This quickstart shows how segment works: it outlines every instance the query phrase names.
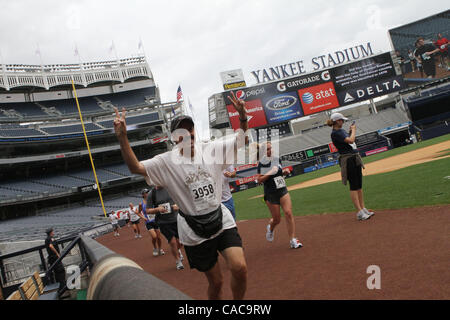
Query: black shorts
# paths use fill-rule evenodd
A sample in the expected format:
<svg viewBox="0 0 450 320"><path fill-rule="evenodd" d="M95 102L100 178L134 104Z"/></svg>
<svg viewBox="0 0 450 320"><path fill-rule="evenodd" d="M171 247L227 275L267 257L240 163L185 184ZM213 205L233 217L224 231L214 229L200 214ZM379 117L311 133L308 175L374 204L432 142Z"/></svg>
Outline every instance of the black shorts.
<svg viewBox="0 0 450 320"><path fill-rule="evenodd" d="M232 247L242 247L242 241L236 227L235 228L224 230L220 235L213 239L204 242L196 246L184 246L186 254L187 255L190 267L197 269L201 272L205 272L209 270L214 267L218 260L218 252L221 252L226 249Z"/></svg>
<svg viewBox="0 0 450 320"><path fill-rule="evenodd" d="M138 220L130 222L133 224L139 224L140 220L139 218Z"/></svg>
<svg viewBox="0 0 450 320"><path fill-rule="evenodd" d="M147 222L146 225L147 230L155 229L155 230L159 229L159 228L158 224L154 221L150 221L152 222Z"/></svg>
<svg viewBox="0 0 450 320"><path fill-rule="evenodd" d="M280 199L285 195L288 193L288 189L285 187L280 189L279 189L274 192L265 194L264 197L264 201L267 201L271 203L271 204L275 204L280 205Z"/></svg>
<svg viewBox="0 0 450 320"><path fill-rule="evenodd" d="M114 230L117 230L119 227L118 223L114 224L112 224Z"/></svg>
<svg viewBox="0 0 450 320"><path fill-rule="evenodd" d="M125 222L125 224L128 224L130 221L130 219L126 219Z"/></svg>
<svg viewBox="0 0 450 320"><path fill-rule="evenodd" d="M356 156L352 157L347 160L347 180L349 181L350 185L350 190L355 191L361 189L362 189L362 167L356 163Z"/></svg>
<svg viewBox="0 0 450 320"><path fill-rule="evenodd" d="M170 242L172 239L174 237L178 239L179 239L177 224L176 221L175 223L171 223L161 224L159 225L161 233L164 235L168 242Z"/></svg>
<svg viewBox="0 0 450 320"><path fill-rule="evenodd" d="M427 76L431 76L435 77L436 75L436 66L434 62L434 59L432 59L432 61L423 64L423 69L426 75Z"/></svg>

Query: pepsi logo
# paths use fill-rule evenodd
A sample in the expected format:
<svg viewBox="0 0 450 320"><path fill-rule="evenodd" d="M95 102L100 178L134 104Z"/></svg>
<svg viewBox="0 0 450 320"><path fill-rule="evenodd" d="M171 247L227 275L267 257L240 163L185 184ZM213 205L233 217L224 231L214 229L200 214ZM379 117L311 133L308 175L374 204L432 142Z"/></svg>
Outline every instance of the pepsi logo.
<svg viewBox="0 0 450 320"><path fill-rule="evenodd" d="M238 90L236 93L236 98L239 99L244 100L246 96L245 92L242 90Z"/></svg>
<svg viewBox="0 0 450 320"><path fill-rule="evenodd" d="M302 101L307 104L309 104L313 102L314 100L314 96L309 92L307 92L302 95Z"/></svg>
<svg viewBox="0 0 450 320"><path fill-rule="evenodd" d="M287 91L286 90L286 86L285 82L279 82L277 85L277 90L281 92Z"/></svg>
<svg viewBox="0 0 450 320"><path fill-rule="evenodd" d="M296 104L297 100L298 99L292 96L286 95L287 96L282 96L276 97L270 100L266 103L266 107L273 110L278 110L288 108Z"/></svg>

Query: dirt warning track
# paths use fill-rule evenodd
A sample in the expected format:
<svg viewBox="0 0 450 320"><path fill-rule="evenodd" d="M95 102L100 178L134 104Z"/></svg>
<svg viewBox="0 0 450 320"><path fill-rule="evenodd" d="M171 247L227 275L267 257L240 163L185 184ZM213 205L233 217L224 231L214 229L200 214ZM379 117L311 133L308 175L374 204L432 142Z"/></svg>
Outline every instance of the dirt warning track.
<svg viewBox="0 0 450 320"><path fill-rule="evenodd" d="M290 249L284 221L276 230L274 243L270 243L265 240L265 228L269 219L261 219L238 222L238 227L243 241L248 267L248 286L246 299L282 299L289 300L312 299L450 299L450 261L447 256L450 251L450 205L418 208L380 211L368 221L357 221L353 213L343 213L295 217L297 230L304 247L296 250ZM119 238L114 237L111 233L97 240L116 252L133 260L143 267L146 271L163 280L195 299L206 299L207 280L202 273L190 269L186 260L184 270L176 271L174 259L170 254L167 242L163 242L166 256L153 257L150 236L146 233L142 239L135 239L131 228L123 227ZM367 289L367 268L374 265L381 269L381 290L371 290ZM221 265L224 272L224 299L232 299L229 287L229 274L225 269L224 260L220 258Z"/></svg>

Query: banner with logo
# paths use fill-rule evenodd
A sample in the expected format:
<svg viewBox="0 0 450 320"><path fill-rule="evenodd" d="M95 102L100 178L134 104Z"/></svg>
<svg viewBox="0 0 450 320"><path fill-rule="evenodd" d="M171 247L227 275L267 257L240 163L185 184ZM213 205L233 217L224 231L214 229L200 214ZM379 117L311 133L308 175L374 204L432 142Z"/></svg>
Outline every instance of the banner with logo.
<svg viewBox="0 0 450 320"><path fill-rule="evenodd" d="M236 90L232 90L238 99L246 100L249 117L249 128L256 128L262 126L285 122L298 118L370 99L398 91L404 88L403 79L395 70L390 53L385 53L355 62L339 66L326 70L279 81ZM238 114L232 106L228 97L232 92L222 92L226 102L232 128L236 130L239 126Z"/></svg>
<svg viewBox="0 0 450 320"><path fill-rule="evenodd" d="M267 125L267 122L261 100L257 99L258 100L254 100L246 101L246 105L248 122L248 128L254 128L263 126ZM229 115L230 123L233 129L236 130L240 128L240 122L238 113L235 109L233 105L229 104L226 107Z"/></svg>
<svg viewBox="0 0 450 320"><path fill-rule="evenodd" d="M246 87L246 84L242 70L243 69L235 69L237 70L233 70L222 72L220 74L222 80L223 86L225 90L231 90L243 87Z"/></svg>
<svg viewBox="0 0 450 320"><path fill-rule="evenodd" d="M356 62L330 69L340 106L343 106L363 101L398 91L404 88L402 77L397 75L389 52Z"/></svg>

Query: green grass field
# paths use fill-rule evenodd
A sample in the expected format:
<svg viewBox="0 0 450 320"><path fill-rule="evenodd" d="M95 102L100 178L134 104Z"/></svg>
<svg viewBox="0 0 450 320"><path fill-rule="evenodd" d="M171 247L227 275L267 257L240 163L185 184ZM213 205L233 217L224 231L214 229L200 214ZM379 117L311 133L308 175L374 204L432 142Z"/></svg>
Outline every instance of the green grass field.
<svg viewBox="0 0 450 320"><path fill-rule="evenodd" d="M450 204L450 159L447 158L405 168L396 171L368 176L363 178L363 189L365 197L366 207L375 210L405 208L444 204ZM354 208L350 199L348 186L344 186L340 180L321 185L290 191L294 215L302 215L343 212L353 212ZM238 220L255 219L269 217L270 214L262 198L249 199L264 192L261 186L233 194ZM422 148L445 141L450 140L450 134L433 139L398 148L379 154L364 158L364 163L368 163ZM287 186L310 180L336 172L340 170L339 166L335 166L287 179ZM440 156L448 155L450 150L445 150Z"/></svg>

